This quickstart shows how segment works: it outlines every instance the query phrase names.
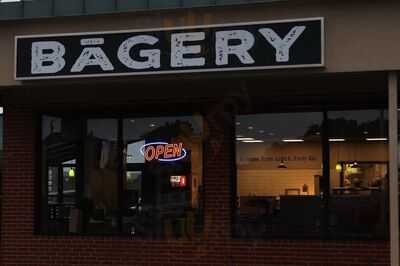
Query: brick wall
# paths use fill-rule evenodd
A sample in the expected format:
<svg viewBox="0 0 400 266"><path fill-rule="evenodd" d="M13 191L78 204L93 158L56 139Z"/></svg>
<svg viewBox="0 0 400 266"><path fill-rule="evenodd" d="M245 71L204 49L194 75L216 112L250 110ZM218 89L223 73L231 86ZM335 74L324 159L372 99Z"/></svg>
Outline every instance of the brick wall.
<svg viewBox="0 0 400 266"><path fill-rule="evenodd" d="M6 106L5 113L5 149L3 177L3 194L1 226L1 255L2 265L8 266L15 265L47 266L52 265L244 265L344 265L348 266L365 265L389 265L389 241L329 241L307 240L260 240L256 241L231 239L231 193L229 188L231 172L231 147L229 141L230 136L226 126L223 122L227 117L217 112L208 117L208 143L205 150L207 152L205 174L205 233L200 239L184 240L146 241L129 239L129 237L75 237L38 236L33 234L34 224L35 150L36 132L33 109L28 107Z"/></svg>

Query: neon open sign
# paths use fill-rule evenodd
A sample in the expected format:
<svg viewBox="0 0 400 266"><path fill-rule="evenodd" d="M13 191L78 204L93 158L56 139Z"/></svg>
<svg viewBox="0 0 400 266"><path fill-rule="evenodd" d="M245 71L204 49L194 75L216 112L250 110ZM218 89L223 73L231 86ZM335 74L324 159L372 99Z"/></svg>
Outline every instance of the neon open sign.
<svg viewBox="0 0 400 266"><path fill-rule="evenodd" d="M183 143L172 144L165 142L151 142L153 143L148 143L144 145L140 148L140 153L144 156L145 160L149 162L155 160L163 162L168 162L181 160L186 157L187 153L186 149L183 148Z"/></svg>

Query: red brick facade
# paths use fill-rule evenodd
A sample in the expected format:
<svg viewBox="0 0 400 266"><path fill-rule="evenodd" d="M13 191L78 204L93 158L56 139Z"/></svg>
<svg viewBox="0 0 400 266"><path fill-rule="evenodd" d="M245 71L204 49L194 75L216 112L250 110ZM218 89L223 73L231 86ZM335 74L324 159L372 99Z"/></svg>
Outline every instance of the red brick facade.
<svg viewBox="0 0 400 266"><path fill-rule="evenodd" d="M330 241L308 240L243 240L233 239L231 235L231 193L230 186L232 171L232 155L229 132L217 128L211 124L206 152L205 187L205 223L204 234L201 238L189 240L144 241L131 239L127 237L87 237L71 236L67 237L34 235L35 189L36 156L35 145L38 139L34 110L28 107L6 106L5 116L5 148L3 178L3 189L1 231L1 265L9 266L16 265L46 266L53 265L198 265L342 265L350 266L363 265L389 265L389 241Z"/></svg>

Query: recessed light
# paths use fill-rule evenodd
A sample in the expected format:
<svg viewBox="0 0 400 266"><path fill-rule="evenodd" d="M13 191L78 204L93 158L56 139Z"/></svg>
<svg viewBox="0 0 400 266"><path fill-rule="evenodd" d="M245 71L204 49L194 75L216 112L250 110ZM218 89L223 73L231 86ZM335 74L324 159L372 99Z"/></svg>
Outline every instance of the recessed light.
<svg viewBox="0 0 400 266"><path fill-rule="evenodd" d="M368 131L364 131L363 134L366 135L368 134Z"/></svg>
<svg viewBox="0 0 400 266"><path fill-rule="evenodd" d="M332 138L328 140L331 142L343 142L346 140L342 138Z"/></svg>
<svg viewBox="0 0 400 266"><path fill-rule="evenodd" d="M366 138L366 141L386 141L389 139L385 138Z"/></svg>
<svg viewBox="0 0 400 266"><path fill-rule="evenodd" d="M248 143L262 143L265 141L261 140L246 140L241 142Z"/></svg>
<svg viewBox="0 0 400 266"><path fill-rule="evenodd" d="M256 139L253 138L239 137L235 139L238 141L251 141Z"/></svg>
<svg viewBox="0 0 400 266"><path fill-rule="evenodd" d="M291 143L300 142L304 142L304 140L302 139L282 139L283 142Z"/></svg>
<svg viewBox="0 0 400 266"><path fill-rule="evenodd" d="M250 130L253 130L255 128L252 126L248 126L249 131Z"/></svg>
<svg viewBox="0 0 400 266"><path fill-rule="evenodd" d="M150 125L149 123L149 127L151 127L151 128L156 126L156 124L155 123L151 123Z"/></svg>

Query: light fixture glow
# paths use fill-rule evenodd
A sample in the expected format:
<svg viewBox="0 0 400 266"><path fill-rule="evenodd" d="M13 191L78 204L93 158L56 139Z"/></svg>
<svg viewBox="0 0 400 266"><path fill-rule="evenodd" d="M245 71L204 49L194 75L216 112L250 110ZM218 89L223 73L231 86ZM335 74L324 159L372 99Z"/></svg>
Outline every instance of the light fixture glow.
<svg viewBox="0 0 400 266"><path fill-rule="evenodd" d="M256 140L254 138L242 137L237 137L236 140L239 141L249 141Z"/></svg>
<svg viewBox="0 0 400 266"><path fill-rule="evenodd" d="M290 143L300 142L304 142L304 140L302 139L282 139L283 142Z"/></svg>
<svg viewBox="0 0 400 266"><path fill-rule="evenodd" d="M278 168L282 169L286 169L287 167L284 162L285 161L281 160L278 166Z"/></svg>
<svg viewBox="0 0 400 266"><path fill-rule="evenodd" d="M333 138L328 140L330 141L328 142L342 142L347 141L345 139L341 138Z"/></svg>
<svg viewBox="0 0 400 266"><path fill-rule="evenodd" d="M265 141L261 140L245 140L247 141L243 141L241 142L248 143L262 143Z"/></svg>
<svg viewBox="0 0 400 266"><path fill-rule="evenodd" d="M74 168L70 168L68 172L68 176L71 177L75 177L75 172Z"/></svg>
<svg viewBox="0 0 400 266"><path fill-rule="evenodd" d="M385 138L366 138L366 141L386 141L389 139Z"/></svg>
<svg viewBox="0 0 400 266"><path fill-rule="evenodd" d="M350 165L350 168L356 168L354 169L360 168L360 167L357 161L354 161L354 163Z"/></svg>

